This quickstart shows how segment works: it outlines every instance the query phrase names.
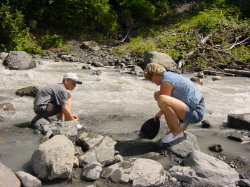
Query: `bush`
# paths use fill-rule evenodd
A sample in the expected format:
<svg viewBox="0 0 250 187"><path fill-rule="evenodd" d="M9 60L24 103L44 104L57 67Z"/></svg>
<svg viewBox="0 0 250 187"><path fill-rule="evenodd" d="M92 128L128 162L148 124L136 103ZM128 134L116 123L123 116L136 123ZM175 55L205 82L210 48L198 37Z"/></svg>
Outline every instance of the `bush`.
<svg viewBox="0 0 250 187"><path fill-rule="evenodd" d="M35 37L32 36L29 31L29 28L26 28L26 26L24 22L24 18L21 12L16 10L14 10L8 5L2 5L0 8L0 42L1 44L0 49L4 51L13 50L23 50L29 53L38 53L42 51L40 47L36 44Z"/></svg>
<svg viewBox="0 0 250 187"><path fill-rule="evenodd" d="M42 37L41 46L45 49L47 49L53 47L60 47L64 44L63 43L62 37L56 34L51 35L47 34L43 36Z"/></svg>

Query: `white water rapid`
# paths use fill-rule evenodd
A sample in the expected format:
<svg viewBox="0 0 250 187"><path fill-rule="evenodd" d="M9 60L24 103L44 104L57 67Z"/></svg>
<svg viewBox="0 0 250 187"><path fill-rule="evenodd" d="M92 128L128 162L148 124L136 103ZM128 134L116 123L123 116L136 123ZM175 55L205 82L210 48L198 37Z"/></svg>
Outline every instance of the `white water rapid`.
<svg viewBox="0 0 250 187"><path fill-rule="evenodd" d="M12 103L17 111L14 115L4 113L6 120L0 124L0 137L4 137L6 140L0 140L0 158L2 162L14 171L18 171L25 167L25 163L28 162L37 146L39 141L39 135L34 134L32 130L28 128L20 128L18 124L26 123L30 121L34 115L33 108L33 98L16 96L14 92L18 89L29 86L36 86L41 87L51 83L56 83L61 82L63 75L67 72L75 72L84 83L81 85L77 85L76 89L72 92L73 100L72 110L82 118L97 119L99 124L87 127L94 131L113 135L117 139L129 140L134 138L132 132L138 131L142 123L149 118L153 117L158 110L157 106L153 98L153 94L158 88L156 85L135 76L120 73L120 70L110 67L101 69L102 75L93 75L94 70L81 70L82 64L76 63L45 61L40 61L40 63L36 68L29 70L7 70L0 64L0 103ZM227 121L227 115L231 113L249 113L250 109L250 79L241 77L223 77L223 79L218 81L212 81L211 77L208 77L203 80L203 86L197 85L201 90L205 98L207 112L204 119L208 120L214 127L210 129L204 129L200 127L200 123L190 125L188 130L197 136L201 151L209 153L208 146L215 144L221 144L224 149L224 153L233 157L239 156L244 159L250 158L250 148L249 144L242 144L227 139L227 135L234 130L223 126ZM166 127L164 119L161 119L161 132L158 136L159 139ZM194 75L184 75L190 77Z"/></svg>

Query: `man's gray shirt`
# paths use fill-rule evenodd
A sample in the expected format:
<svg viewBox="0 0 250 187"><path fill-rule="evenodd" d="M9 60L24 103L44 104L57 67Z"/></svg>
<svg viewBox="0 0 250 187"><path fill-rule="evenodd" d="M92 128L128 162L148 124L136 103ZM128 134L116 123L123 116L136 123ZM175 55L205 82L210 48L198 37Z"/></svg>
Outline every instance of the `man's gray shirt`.
<svg viewBox="0 0 250 187"><path fill-rule="evenodd" d="M56 105L64 105L67 103L67 99L69 94L66 89L62 83L57 83L59 84L54 84L46 86L39 90L34 101L34 111L38 111L45 110L48 103L52 103Z"/></svg>

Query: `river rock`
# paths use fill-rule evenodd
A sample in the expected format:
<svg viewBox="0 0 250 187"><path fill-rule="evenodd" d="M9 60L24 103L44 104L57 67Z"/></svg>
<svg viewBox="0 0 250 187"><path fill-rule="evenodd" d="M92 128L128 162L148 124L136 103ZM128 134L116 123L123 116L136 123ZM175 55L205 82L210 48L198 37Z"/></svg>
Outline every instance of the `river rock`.
<svg viewBox="0 0 250 187"><path fill-rule="evenodd" d="M15 111L13 104L9 103L2 103L4 104L0 104L0 108L1 110L10 111Z"/></svg>
<svg viewBox="0 0 250 187"><path fill-rule="evenodd" d="M104 168L105 167L115 164L119 162L123 162L124 160L122 156L118 154L116 155L111 159L105 162L107 163L104 164Z"/></svg>
<svg viewBox="0 0 250 187"><path fill-rule="evenodd" d="M39 145L38 149L33 153L31 160L31 165L33 170L38 177L38 178L47 180L51 180L59 178L69 178L72 172L74 160L74 146L73 144L66 136L62 135L56 135L47 141Z"/></svg>
<svg viewBox="0 0 250 187"><path fill-rule="evenodd" d="M91 149L86 152L86 153L79 157L79 161L81 166L82 166L89 163L95 162L99 162L103 164L114 157L115 149L115 147L116 141L107 136L105 136L100 143Z"/></svg>
<svg viewBox="0 0 250 187"><path fill-rule="evenodd" d="M154 51L149 51L151 52L146 52L144 55L144 61L142 66L143 66L144 69L148 63L152 62L156 62L162 65L168 70L175 70L177 65L176 64L176 63L168 54L164 53L162 53Z"/></svg>
<svg viewBox="0 0 250 187"><path fill-rule="evenodd" d="M33 86L29 86L27 87L26 87L16 90L16 95L23 97L21 96L27 96L36 97L36 96L38 89L37 87Z"/></svg>
<svg viewBox="0 0 250 187"><path fill-rule="evenodd" d="M97 42L93 41L85 41L85 43L84 41L80 47L82 49L89 49L93 51L99 51L100 49L100 48Z"/></svg>
<svg viewBox="0 0 250 187"><path fill-rule="evenodd" d="M213 76L212 79L214 81L221 80L223 78L220 76Z"/></svg>
<svg viewBox="0 0 250 187"><path fill-rule="evenodd" d="M8 53L4 52L0 52L0 59L5 60L8 55Z"/></svg>
<svg viewBox="0 0 250 187"><path fill-rule="evenodd" d="M19 180L13 172L6 166L0 162L0 187L21 187L21 184Z"/></svg>
<svg viewBox="0 0 250 187"><path fill-rule="evenodd" d="M131 183L133 187L134 186L139 186L143 187L150 186L160 186L164 184L166 175L163 166L159 163L153 160L149 159L137 158L139 159L137 159L133 161L127 161L121 162L105 168L103 168L102 177L103 178L108 178L112 181L116 183Z"/></svg>
<svg viewBox="0 0 250 187"><path fill-rule="evenodd" d="M8 68L12 70L20 70L31 69L36 67L36 64L32 57L24 51L10 51L9 55L6 58L4 62L4 65Z"/></svg>
<svg viewBox="0 0 250 187"><path fill-rule="evenodd" d="M233 140L238 142L242 142L246 139L245 138L244 134L238 131L234 131L236 132L231 132L229 136L227 136L228 139Z"/></svg>
<svg viewBox="0 0 250 187"><path fill-rule="evenodd" d="M179 166L175 166L170 169L169 172L170 174L178 179L178 181L185 183L190 186L208 186L225 187L223 186L231 187L235 187L235 185L239 179L239 174L232 168L226 163L216 158L206 154L199 151L193 151L188 157L184 159L184 167Z"/></svg>
<svg viewBox="0 0 250 187"><path fill-rule="evenodd" d="M228 126L232 128L241 129L243 129L250 130L250 113L246 113L244 114L228 114L228 118L227 116L228 122Z"/></svg>
<svg viewBox="0 0 250 187"><path fill-rule="evenodd" d="M17 173L16 171L16 175L20 180L21 182L23 187L41 187L42 185L41 181L37 178L28 173L27 173L23 171L18 171Z"/></svg>
<svg viewBox="0 0 250 187"><path fill-rule="evenodd" d="M204 78L205 76L203 71L199 71L201 72L197 72L197 77L200 78Z"/></svg>
<svg viewBox="0 0 250 187"><path fill-rule="evenodd" d="M201 78L196 77L192 77L189 79L195 83L202 85L203 85L203 82L199 79Z"/></svg>
<svg viewBox="0 0 250 187"><path fill-rule="evenodd" d="M92 162L94 163L87 164L83 169L82 177L87 181L94 181L98 179L99 179L102 169L102 164L101 164L98 162Z"/></svg>
<svg viewBox="0 0 250 187"><path fill-rule="evenodd" d="M205 120L203 120L201 124L201 127L204 128L211 128L212 126L212 125L209 121Z"/></svg>
<svg viewBox="0 0 250 187"><path fill-rule="evenodd" d="M222 145L218 144L210 146L209 145L209 150L213 151L214 152L222 152L223 150Z"/></svg>
<svg viewBox="0 0 250 187"><path fill-rule="evenodd" d="M78 145L80 145L84 151L86 151L90 149L100 142L101 142L104 137L102 135L90 133L82 132L84 133L81 133L78 137L76 141Z"/></svg>
<svg viewBox="0 0 250 187"><path fill-rule="evenodd" d="M67 136L75 136L77 133L78 128L76 127L80 124L78 122L74 121L53 121L51 122L46 119L42 118L41 118L32 124L31 122L32 127L33 127L39 131L43 134L49 137L49 136L53 135L57 135L59 134Z"/></svg>
<svg viewBox="0 0 250 187"><path fill-rule="evenodd" d="M195 150L199 151L200 150L199 145L197 141L197 140L196 136L191 133L192 132L185 131L185 137L182 139L177 140L172 143L171 142L167 148L167 150L183 158L186 157L189 153L194 151Z"/></svg>

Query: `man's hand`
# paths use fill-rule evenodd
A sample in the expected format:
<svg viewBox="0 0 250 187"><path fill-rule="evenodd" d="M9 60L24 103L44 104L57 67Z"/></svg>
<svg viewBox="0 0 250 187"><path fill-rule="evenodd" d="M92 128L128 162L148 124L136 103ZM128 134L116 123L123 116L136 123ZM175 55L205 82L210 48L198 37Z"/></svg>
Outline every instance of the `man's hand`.
<svg viewBox="0 0 250 187"><path fill-rule="evenodd" d="M80 120L78 116L74 114L72 114L72 115L74 119L74 120L79 122L79 120Z"/></svg>

